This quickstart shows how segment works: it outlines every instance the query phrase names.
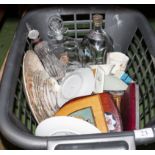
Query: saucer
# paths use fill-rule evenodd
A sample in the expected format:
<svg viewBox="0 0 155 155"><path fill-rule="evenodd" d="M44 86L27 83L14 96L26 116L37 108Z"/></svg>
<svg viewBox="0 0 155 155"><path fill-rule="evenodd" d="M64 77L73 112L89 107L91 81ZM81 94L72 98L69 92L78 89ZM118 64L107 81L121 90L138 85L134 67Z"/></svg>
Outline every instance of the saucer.
<svg viewBox="0 0 155 155"><path fill-rule="evenodd" d="M88 68L81 68L67 75L64 79L60 86L61 86L60 91L58 95L58 105L61 107L67 102L72 99L78 97L84 96L91 95L94 89L95 83L95 79L92 70Z"/></svg>
<svg viewBox="0 0 155 155"><path fill-rule="evenodd" d="M101 131L91 124L81 119L76 118L67 116L55 116L57 117L52 117L45 120L40 123L37 127L35 133L36 136L58 136L73 135L90 134L101 133Z"/></svg>

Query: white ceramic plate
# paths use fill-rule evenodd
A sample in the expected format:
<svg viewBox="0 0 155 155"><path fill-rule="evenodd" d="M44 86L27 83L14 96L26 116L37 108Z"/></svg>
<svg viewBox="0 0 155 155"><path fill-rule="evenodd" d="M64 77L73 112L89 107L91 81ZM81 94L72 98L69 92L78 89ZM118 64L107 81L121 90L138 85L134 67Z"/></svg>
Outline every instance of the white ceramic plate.
<svg viewBox="0 0 155 155"><path fill-rule="evenodd" d="M76 94L79 94L80 89L82 86L84 82L83 77L84 76L80 76L82 75L78 73L80 72L75 72L66 78L61 86L62 87L61 90L62 94L65 99L69 99L74 98L78 95Z"/></svg>
<svg viewBox="0 0 155 155"><path fill-rule="evenodd" d="M58 95L58 105L61 107L68 101L72 99L77 97L86 96L92 94L92 93L94 89L95 83L95 79L92 70L88 68L81 68L71 73L65 77L61 85L61 87L60 91Z"/></svg>
<svg viewBox="0 0 155 155"><path fill-rule="evenodd" d="M55 116L57 117L52 117L45 120L40 123L37 127L35 133L36 136L57 136L68 135L72 135L77 134L75 135L86 134L101 133L101 131L91 124L83 120L77 118L66 116Z"/></svg>

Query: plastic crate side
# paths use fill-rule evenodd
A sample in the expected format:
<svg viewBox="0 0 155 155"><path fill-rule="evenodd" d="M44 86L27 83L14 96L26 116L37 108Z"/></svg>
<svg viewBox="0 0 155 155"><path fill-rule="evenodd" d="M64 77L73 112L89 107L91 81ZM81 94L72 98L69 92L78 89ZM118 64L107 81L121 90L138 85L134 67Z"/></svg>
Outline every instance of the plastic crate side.
<svg viewBox="0 0 155 155"><path fill-rule="evenodd" d="M106 22L105 27L106 31L110 34L111 37L114 41L114 49L117 51L125 52L126 53L134 35L135 34L137 29L139 29L142 34L143 37L146 42L147 46L149 49L150 53L154 56L155 56L155 34L144 15L143 15L137 11L125 10L120 10L116 9L114 10L108 10L106 16Z"/></svg>
<svg viewBox="0 0 155 155"><path fill-rule="evenodd" d="M45 138L40 138L32 136L32 135L22 131L19 127L18 129L18 124L13 122L12 120L9 116L10 108L11 110L12 106L16 84L18 78L20 62L22 55L24 51L23 47L25 46L25 37L20 38L22 33L24 35L25 32L24 27L25 29L23 19L17 29L16 33L14 37L13 43L9 53L7 61L2 79L0 87L0 100L1 98L0 105L0 131L5 138L10 142L22 148L45 149L47 148L47 143Z"/></svg>
<svg viewBox="0 0 155 155"><path fill-rule="evenodd" d="M128 64L127 70L130 76L138 83L139 87L139 110L140 116L139 114L140 120L140 127L143 128L155 117L155 95L154 97L155 91L155 65L153 62L153 60L150 52L148 47L147 47L145 39L139 30L138 28L128 49L127 54L129 56L130 60Z"/></svg>

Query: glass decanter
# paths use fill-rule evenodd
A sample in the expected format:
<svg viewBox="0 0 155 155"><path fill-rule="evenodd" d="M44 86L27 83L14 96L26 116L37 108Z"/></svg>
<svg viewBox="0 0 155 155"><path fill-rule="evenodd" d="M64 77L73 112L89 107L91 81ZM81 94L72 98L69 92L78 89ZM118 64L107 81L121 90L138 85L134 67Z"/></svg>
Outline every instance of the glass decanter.
<svg viewBox="0 0 155 155"><path fill-rule="evenodd" d="M48 34L51 39L50 43L50 47L52 50L52 51L63 64L66 65L66 71L72 71L76 69L77 68L81 67L80 59L79 54L79 46L78 42L74 39L70 37L66 36L63 35L68 32L66 28L64 28L63 21L60 16L51 16L49 19L49 26L50 30Z"/></svg>
<svg viewBox="0 0 155 155"><path fill-rule="evenodd" d="M40 60L44 68L49 75L50 77L54 77L57 80L61 80L65 75L66 69L65 67L55 55L55 54L51 52L51 49L48 42L46 40L42 40L40 36L39 35L39 31L35 29L31 29L30 25L28 23L26 24L28 31L28 39L30 39L31 43L29 43L31 47L30 49L33 50Z"/></svg>

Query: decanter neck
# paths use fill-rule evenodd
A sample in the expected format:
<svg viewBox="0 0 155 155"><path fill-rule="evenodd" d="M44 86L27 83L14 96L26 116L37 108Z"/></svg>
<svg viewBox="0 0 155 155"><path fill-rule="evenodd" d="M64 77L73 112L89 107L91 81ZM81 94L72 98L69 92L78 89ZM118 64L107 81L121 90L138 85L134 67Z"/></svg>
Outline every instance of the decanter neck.
<svg viewBox="0 0 155 155"><path fill-rule="evenodd" d="M96 32L97 31L101 32L102 31L102 27L103 17L100 15L94 15L93 18L93 28Z"/></svg>
<svg viewBox="0 0 155 155"><path fill-rule="evenodd" d="M94 25L93 28L94 31L98 32L102 32L102 25L98 26Z"/></svg>

